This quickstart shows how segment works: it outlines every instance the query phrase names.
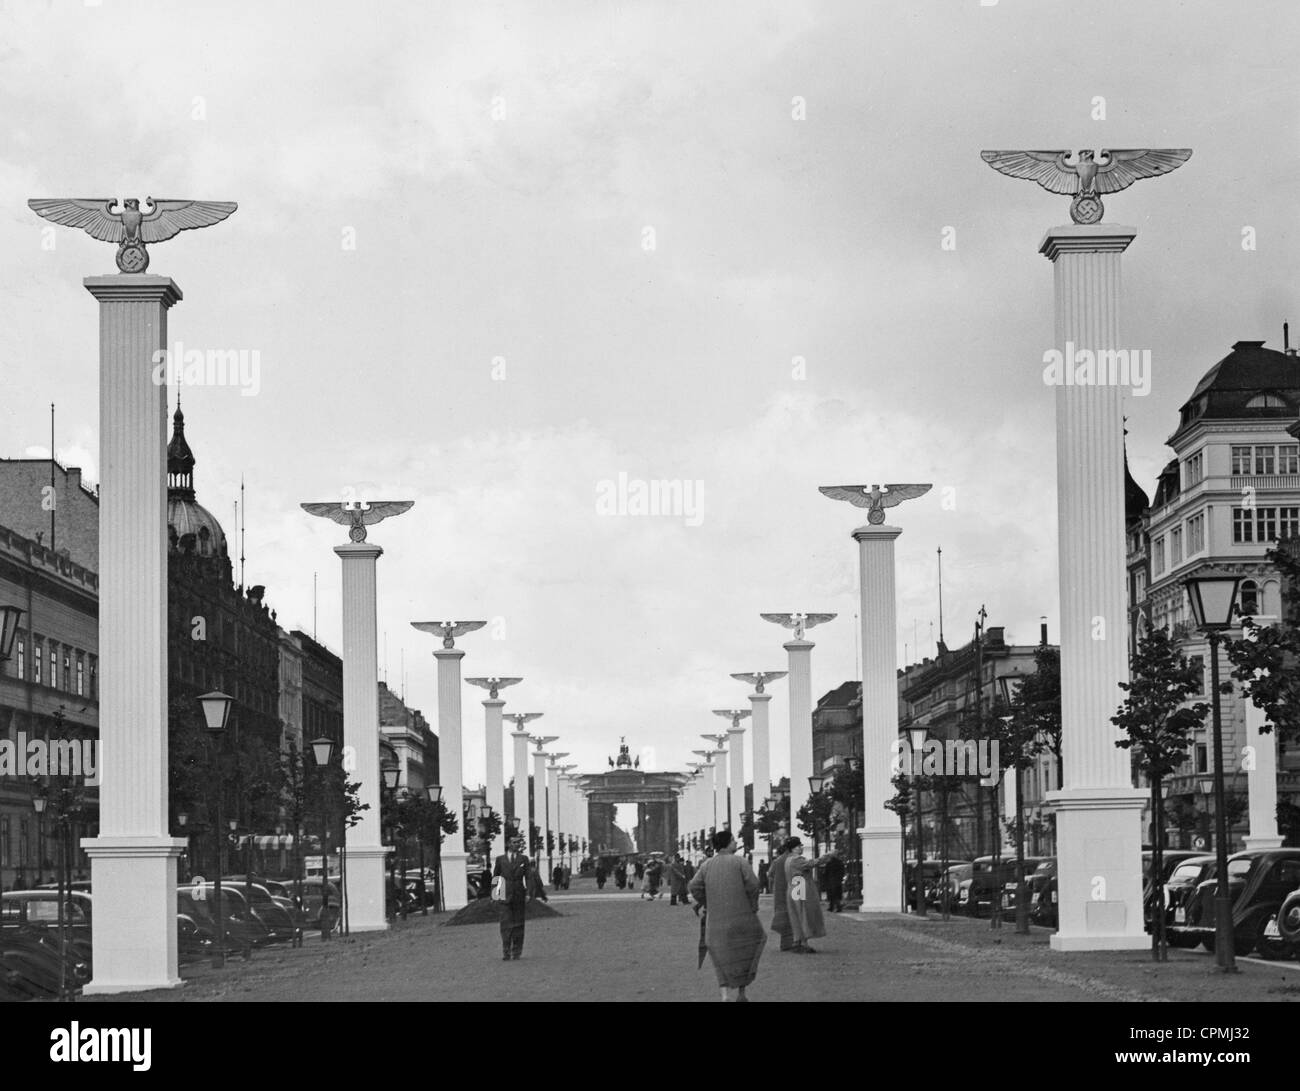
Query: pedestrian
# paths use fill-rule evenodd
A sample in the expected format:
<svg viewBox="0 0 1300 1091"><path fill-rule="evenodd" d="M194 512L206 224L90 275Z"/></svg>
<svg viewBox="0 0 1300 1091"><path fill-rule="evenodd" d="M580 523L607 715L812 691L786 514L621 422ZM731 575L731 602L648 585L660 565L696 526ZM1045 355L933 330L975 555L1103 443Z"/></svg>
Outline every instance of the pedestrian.
<svg viewBox="0 0 1300 1091"><path fill-rule="evenodd" d="M754 981L766 938L757 914L758 896L757 878L746 860L736 855L736 844L730 831L723 829L713 836L715 853L690 882L689 893L704 909L704 944L712 961L723 1001L746 1002L745 988Z"/></svg>
<svg viewBox="0 0 1300 1091"><path fill-rule="evenodd" d="M638 881L642 881L645 873L645 864L641 859L637 858L634 862L634 867L635 879Z"/></svg>
<svg viewBox="0 0 1300 1091"><path fill-rule="evenodd" d="M681 854L677 853L673 858L668 867L668 877L670 893L670 905L688 904L688 881L686 873L686 866L683 862Z"/></svg>
<svg viewBox="0 0 1300 1091"><path fill-rule="evenodd" d="M802 840L792 837L789 854L785 862L785 872L787 888L788 915L794 941L793 951L803 954L816 952L807 942L808 939L822 937L826 935L816 876L816 868L828 861L829 857L823 857L815 862L804 858Z"/></svg>
<svg viewBox="0 0 1300 1091"><path fill-rule="evenodd" d="M621 858L615 866L614 873L616 887L621 890L625 888L627 883L627 869L626 862Z"/></svg>
<svg viewBox="0 0 1300 1091"><path fill-rule="evenodd" d="M500 930L504 960L517 960L521 957L524 941L526 912L528 901L539 896L544 902L548 899L530 859L523 853L523 838L513 838L510 843L509 851L496 859L493 874L495 880L498 876L503 880L503 896L499 902L501 909Z"/></svg>
<svg viewBox="0 0 1300 1091"><path fill-rule="evenodd" d="M563 865L558 863L552 867L551 879L553 890L557 891L562 888L563 880Z"/></svg>
<svg viewBox="0 0 1300 1091"><path fill-rule="evenodd" d="M847 866L839 855L838 850L832 849L824 869L825 882L828 912L841 912L843 907L844 879Z"/></svg>
<svg viewBox="0 0 1300 1091"><path fill-rule="evenodd" d="M769 884L769 873L770 869L768 861L764 860L760 860L757 872L757 876L760 887L760 893L770 893Z"/></svg>
<svg viewBox="0 0 1300 1091"><path fill-rule="evenodd" d="M789 856L790 838L782 843L780 853L773 861L768 874L774 899L773 917L770 929L780 936L780 951L792 951L794 947L793 931L791 926L787 901L787 889L786 862Z"/></svg>
<svg viewBox="0 0 1300 1091"><path fill-rule="evenodd" d="M597 862L595 869L595 876L598 888L603 889L608 877L608 871L603 859Z"/></svg>

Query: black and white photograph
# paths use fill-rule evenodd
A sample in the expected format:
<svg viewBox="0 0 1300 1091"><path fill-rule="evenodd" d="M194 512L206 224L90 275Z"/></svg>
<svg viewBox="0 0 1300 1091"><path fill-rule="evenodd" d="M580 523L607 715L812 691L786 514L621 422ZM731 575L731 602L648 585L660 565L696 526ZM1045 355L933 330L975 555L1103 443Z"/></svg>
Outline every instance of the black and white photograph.
<svg viewBox="0 0 1300 1091"><path fill-rule="evenodd" d="M335 1046L309 1002L388 1003L396 1048L428 1017L401 1004L519 1003L558 1030L557 1004L851 1003L901 1048L923 1028L996 1035L1010 1064L1060 1057L1023 1005L1063 1004L1092 1070L1244 1067L1283 1050L1284 1005L1300 997L1300 8L1288 0L385 0L2 0L0 35L0 998L23 1020L32 1062L192 1074L201 1038L275 1037L224 1004L278 1003L269 1019L329 1072ZM629 1048L611 1009L590 1048Z"/></svg>

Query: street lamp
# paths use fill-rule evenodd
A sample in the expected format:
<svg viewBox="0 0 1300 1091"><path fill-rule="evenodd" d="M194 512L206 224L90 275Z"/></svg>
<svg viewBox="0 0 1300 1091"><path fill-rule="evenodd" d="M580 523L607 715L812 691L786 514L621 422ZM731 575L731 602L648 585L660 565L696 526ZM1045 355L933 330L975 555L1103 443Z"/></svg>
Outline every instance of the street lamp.
<svg viewBox="0 0 1300 1091"><path fill-rule="evenodd" d="M381 763L381 774L383 785L388 794L390 805L390 828L394 842L393 863L390 869L390 880L395 901L394 914L400 914L405 920L406 912L404 893L404 861L403 857L401 827L397 813L397 795L401 777L401 770L398 764L390 760Z"/></svg>
<svg viewBox="0 0 1300 1091"><path fill-rule="evenodd" d="M322 896L320 914L320 923L322 940L328 940L331 929L328 917L328 885L329 881L328 860L328 811L326 806L327 788L325 773L332 759L334 744L330 738L321 736L311 742L313 756L321 776L321 878Z"/></svg>
<svg viewBox="0 0 1300 1091"><path fill-rule="evenodd" d="M919 772L921 765L917 755L921 755L926 741L927 731L924 725L908 727L916 789L915 831L916 835L916 862L915 881L916 885L915 912L918 917L924 918L928 917L925 898L925 877L924 864L922 784Z"/></svg>
<svg viewBox="0 0 1300 1091"><path fill-rule="evenodd" d="M818 796L821 792L827 778L821 774L812 774L808 778L810 797ZM813 822L813 859L819 855L818 824L814 815Z"/></svg>
<svg viewBox="0 0 1300 1091"><path fill-rule="evenodd" d="M1227 823L1223 761L1219 666L1219 642L1221 634L1232 626L1240 579L1232 576L1208 575L1188 578L1185 582L1196 627L1208 637L1211 666L1213 766L1213 792L1215 804L1215 838L1217 881L1215 901L1216 963L1223 972L1236 972L1231 899L1229 893L1227 861Z"/></svg>
<svg viewBox="0 0 1300 1091"><path fill-rule="evenodd" d="M185 834L186 844L186 876L187 880L192 870L192 862L189 851L189 835L187 831ZM185 812L179 812L177 816L178 825L184 830L187 826L189 815Z"/></svg>
<svg viewBox="0 0 1300 1091"><path fill-rule="evenodd" d="M24 611L18 607L10 605L2 605L0 609L0 662L7 661L11 658L13 645L17 634L19 621Z"/></svg>
<svg viewBox="0 0 1300 1091"><path fill-rule="evenodd" d="M228 721L233 700L229 695L219 691L211 691L198 697L207 730L216 753L214 763L217 767L217 782L214 788L216 800L213 834L215 852L213 893L216 939L212 963L214 969L224 968L225 931L222 904L222 857L225 836L223 831L222 810L222 799L224 780L220 767L221 747Z"/></svg>
<svg viewBox="0 0 1300 1091"><path fill-rule="evenodd" d="M435 910L441 912L444 906L443 879L441 864L442 823L444 808L442 802L443 789L441 785L434 784L426 786L426 794L429 801L435 808L434 816L435 822L435 873L436 877L435 896Z"/></svg>

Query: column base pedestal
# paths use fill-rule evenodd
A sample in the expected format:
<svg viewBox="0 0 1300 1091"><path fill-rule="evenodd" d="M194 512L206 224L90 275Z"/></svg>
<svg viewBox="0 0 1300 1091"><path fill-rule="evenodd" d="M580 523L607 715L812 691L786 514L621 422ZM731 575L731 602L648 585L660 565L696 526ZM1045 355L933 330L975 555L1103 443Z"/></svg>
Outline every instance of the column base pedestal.
<svg viewBox="0 0 1300 1091"><path fill-rule="evenodd" d="M1050 940L1051 949L1062 952L1149 949L1151 937L1144 931L1141 817L1149 793L1133 788L1068 789L1047 794L1057 817L1059 927Z"/></svg>
<svg viewBox="0 0 1300 1091"><path fill-rule="evenodd" d="M176 912L177 861L187 841L168 837L102 836L80 842L90 858L96 911L92 918L92 942L95 954L93 979L83 990L87 996L177 987L182 984L178 971Z"/></svg>
<svg viewBox="0 0 1300 1091"><path fill-rule="evenodd" d="M388 930L386 898L387 880L385 861L389 849L384 846L357 846L349 844L347 848L347 866L344 896L346 900L348 928L350 932L370 932Z"/></svg>
<svg viewBox="0 0 1300 1091"><path fill-rule="evenodd" d="M1254 837L1248 836L1244 838L1244 846L1246 850L1257 850L1274 849L1282 847L1283 838L1278 836L1266 836Z"/></svg>
<svg viewBox="0 0 1300 1091"><path fill-rule="evenodd" d="M441 858L444 906L449 912L463 908L468 904L467 885L467 864L468 854L464 852L452 853L444 849Z"/></svg>
<svg viewBox="0 0 1300 1091"><path fill-rule="evenodd" d="M901 913L902 867L900 857L902 833L897 825L882 827L863 827L858 830L862 852L862 902L858 912L864 914Z"/></svg>

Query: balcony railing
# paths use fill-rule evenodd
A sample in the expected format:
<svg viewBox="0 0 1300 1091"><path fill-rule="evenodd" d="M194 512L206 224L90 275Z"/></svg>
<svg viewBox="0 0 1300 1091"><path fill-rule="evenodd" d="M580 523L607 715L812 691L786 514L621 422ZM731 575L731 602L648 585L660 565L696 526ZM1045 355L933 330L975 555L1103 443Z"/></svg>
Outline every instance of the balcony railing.
<svg viewBox="0 0 1300 1091"><path fill-rule="evenodd" d="M1259 490L1263 489L1272 490L1300 490L1300 475L1292 474L1274 474L1270 475L1234 475L1230 476L1231 488L1236 489L1249 487Z"/></svg>

